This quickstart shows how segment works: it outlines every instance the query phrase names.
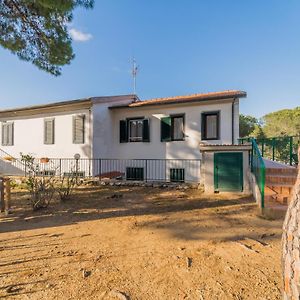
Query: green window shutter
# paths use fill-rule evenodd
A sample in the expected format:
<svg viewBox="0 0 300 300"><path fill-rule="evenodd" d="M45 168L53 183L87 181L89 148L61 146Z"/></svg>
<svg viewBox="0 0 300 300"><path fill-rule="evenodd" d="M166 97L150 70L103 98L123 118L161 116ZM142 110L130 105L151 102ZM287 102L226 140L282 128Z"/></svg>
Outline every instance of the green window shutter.
<svg viewBox="0 0 300 300"><path fill-rule="evenodd" d="M2 126L2 145L4 146L6 145L7 137L7 124L3 123Z"/></svg>
<svg viewBox="0 0 300 300"><path fill-rule="evenodd" d="M127 121L125 120L120 120L120 143L126 143L128 142L127 125Z"/></svg>
<svg viewBox="0 0 300 300"><path fill-rule="evenodd" d="M149 119L144 119L143 122L143 142L150 142L150 124Z"/></svg>
<svg viewBox="0 0 300 300"><path fill-rule="evenodd" d="M45 119L44 122L44 144L54 144L54 119Z"/></svg>
<svg viewBox="0 0 300 300"><path fill-rule="evenodd" d="M161 118L161 140L162 142L171 141L171 117L163 117L165 118Z"/></svg>
<svg viewBox="0 0 300 300"><path fill-rule="evenodd" d="M8 128L9 126L8 139L8 145L11 146L14 144L14 123L9 123Z"/></svg>
<svg viewBox="0 0 300 300"><path fill-rule="evenodd" d="M2 145L5 146L12 146L14 143L14 123L3 123L2 126Z"/></svg>
<svg viewBox="0 0 300 300"><path fill-rule="evenodd" d="M85 140L85 115L78 115L73 117L73 143L76 144L84 144Z"/></svg>

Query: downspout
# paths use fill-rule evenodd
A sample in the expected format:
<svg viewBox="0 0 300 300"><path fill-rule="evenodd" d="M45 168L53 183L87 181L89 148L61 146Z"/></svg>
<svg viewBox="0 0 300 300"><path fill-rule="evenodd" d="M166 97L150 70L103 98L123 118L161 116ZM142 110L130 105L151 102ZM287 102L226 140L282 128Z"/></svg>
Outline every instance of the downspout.
<svg viewBox="0 0 300 300"><path fill-rule="evenodd" d="M235 122L234 118L235 112L234 108L236 99L234 99L232 103L232 145L236 144L235 143L234 134L234 120Z"/></svg>

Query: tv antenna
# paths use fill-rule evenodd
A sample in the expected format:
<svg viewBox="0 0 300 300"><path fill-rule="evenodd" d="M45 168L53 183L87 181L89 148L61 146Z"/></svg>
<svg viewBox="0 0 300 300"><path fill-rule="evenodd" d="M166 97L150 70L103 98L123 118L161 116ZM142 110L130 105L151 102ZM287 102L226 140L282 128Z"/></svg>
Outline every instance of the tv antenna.
<svg viewBox="0 0 300 300"><path fill-rule="evenodd" d="M137 66L135 58L133 58L132 61L132 69L133 85L133 94L136 95L136 79L138 71L138 66Z"/></svg>

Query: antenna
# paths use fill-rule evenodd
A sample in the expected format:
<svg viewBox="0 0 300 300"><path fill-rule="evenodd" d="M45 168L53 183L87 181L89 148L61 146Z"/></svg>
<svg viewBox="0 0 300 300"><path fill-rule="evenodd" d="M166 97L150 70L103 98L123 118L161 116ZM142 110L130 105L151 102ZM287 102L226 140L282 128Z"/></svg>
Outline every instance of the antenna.
<svg viewBox="0 0 300 300"><path fill-rule="evenodd" d="M138 66L137 66L135 58L133 58L132 61L132 68L133 84L133 94L136 95L136 78L138 70Z"/></svg>

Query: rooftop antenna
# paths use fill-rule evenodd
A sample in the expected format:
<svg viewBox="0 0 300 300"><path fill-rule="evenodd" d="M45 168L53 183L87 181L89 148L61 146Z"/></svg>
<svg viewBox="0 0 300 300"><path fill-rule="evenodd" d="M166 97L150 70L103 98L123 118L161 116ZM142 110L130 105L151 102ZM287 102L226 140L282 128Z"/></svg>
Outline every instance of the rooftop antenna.
<svg viewBox="0 0 300 300"><path fill-rule="evenodd" d="M137 66L135 58L133 58L132 61L132 68L133 84L133 94L136 95L136 78L138 70L138 66Z"/></svg>

